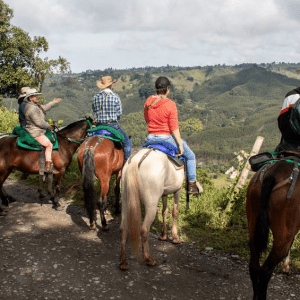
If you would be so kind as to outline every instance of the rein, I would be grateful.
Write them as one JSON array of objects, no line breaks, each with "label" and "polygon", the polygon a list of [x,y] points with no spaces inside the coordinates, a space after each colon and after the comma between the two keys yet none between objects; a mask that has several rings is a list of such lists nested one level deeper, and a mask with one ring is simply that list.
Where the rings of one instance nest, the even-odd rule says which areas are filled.
[{"label": "rein", "polygon": [[[81,143],[87,138],[84,138],[79,141],[74,140],[67,137],[64,137],[64,139],[69,141],[70,142],[79,144],[83,144]],[[88,120],[86,120],[89,126],[90,129],[92,127],[92,125],[91,121],[87,119]]]}]

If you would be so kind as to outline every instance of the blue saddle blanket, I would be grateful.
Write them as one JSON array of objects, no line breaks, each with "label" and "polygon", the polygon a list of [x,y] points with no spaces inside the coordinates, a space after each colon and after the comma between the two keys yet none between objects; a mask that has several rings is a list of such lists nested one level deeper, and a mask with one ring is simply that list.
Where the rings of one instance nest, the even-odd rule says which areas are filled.
[{"label": "blue saddle blanket", "polygon": [[92,132],[90,132],[88,133],[88,137],[94,136],[97,135],[103,135],[108,136],[114,138],[115,138],[115,135],[111,132],[105,129],[99,129],[97,130],[96,130]]},{"label": "blue saddle blanket", "polygon": [[177,157],[176,154],[179,154],[179,151],[177,147],[170,143],[165,141],[161,141],[157,140],[159,141],[148,141],[142,145],[142,147],[149,148],[155,148],[160,151],[164,153],[173,158],[182,160],[184,163],[186,160],[187,159],[183,156],[181,156]]}]

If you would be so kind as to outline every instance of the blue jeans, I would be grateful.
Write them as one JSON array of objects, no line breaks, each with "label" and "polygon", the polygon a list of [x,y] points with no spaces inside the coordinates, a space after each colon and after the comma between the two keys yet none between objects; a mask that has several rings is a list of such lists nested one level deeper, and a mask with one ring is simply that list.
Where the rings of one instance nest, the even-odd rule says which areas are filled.
[{"label": "blue jeans", "polygon": [[99,125],[103,125],[111,127],[117,130],[124,135],[124,139],[122,143],[123,143],[124,157],[125,162],[127,161],[131,154],[131,141],[124,131],[121,128],[118,123],[119,122],[114,122],[110,123],[106,123],[96,124]]},{"label": "blue jeans", "polygon": [[[191,149],[189,147],[186,142],[182,140],[183,147],[184,151],[183,156],[186,158],[187,162],[187,175],[188,181],[195,181],[196,179],[196,160],[195,155]],[[171,135],[166,135],[160,134],[162,135],[149,134],[146,139],[146,141],[155,141],[162,140],[166,142],[168,142],[177,147],[178,147],[177,143],[173,136]]]}]

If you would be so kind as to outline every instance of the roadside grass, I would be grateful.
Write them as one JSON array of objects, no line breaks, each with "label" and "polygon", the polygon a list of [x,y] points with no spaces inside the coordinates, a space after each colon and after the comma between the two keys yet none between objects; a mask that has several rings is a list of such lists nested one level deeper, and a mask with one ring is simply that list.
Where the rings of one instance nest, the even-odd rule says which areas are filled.
[{"label": "roadside grass", "polygon": [[[249,261],[250,255],[248,244],[248,232],[245,203],[246,199],[247,184],[242,187],[238,192],[234,192],[234,182],[231,188],[228,187],[225,179],[225,187],[217,187],[206,171],[202,170],[197,170],[201,183],[203,183],[204,191],[200,196],[190,196],[190,208],[186,211],[186,196],[184,188],[180,199],[179,212],[177,222],[178,232],[180,236],[185,242],[195,244],[202,249],[210,246],[213,250],[220,250],[230,254],[238,255],[243,259]],[[83,200],[83,193],[81,185],[81,176],[78,168],[76,155],[75,155],[70,166],[63,176],[62,185],[62,196],[76,205],[84,205]],[[291,252],[292,263],[291,267],[292,273],[300,273],[300,238],[297,236],[292,247]],[[162,224],[162,204],[160,200],[156,217],[150,230],[160,233]],[[167,222],[168,232],[168,236],[171,237],[172,216],[171,212],[173,208],[173,196],[169,194],[168,199],[169,216]],[[114,196],[113,189],[115,182],[115,176],[110,181],[110,191],[108,197],[111,207],[113,207],[114,201]],[[25,182],[31,185],[38,185],[39,181],[38,176],[34,175],[29,175]],[[266,258],[271,248],[272,242],[272,236],[270,232],[269,244],[267,254],[263,254],[262,261]],[[15,172],[11,176],[18,179],[22,177],[22,172]],[[96,198],[99,194],[99,184],[95,179],[95,184]],[[276,272],[281,272],[282,268],[282,262],[277,269]],[[217,186],[223,185],[218,182]],[[230,210],[225,209],[230,206]]]}]

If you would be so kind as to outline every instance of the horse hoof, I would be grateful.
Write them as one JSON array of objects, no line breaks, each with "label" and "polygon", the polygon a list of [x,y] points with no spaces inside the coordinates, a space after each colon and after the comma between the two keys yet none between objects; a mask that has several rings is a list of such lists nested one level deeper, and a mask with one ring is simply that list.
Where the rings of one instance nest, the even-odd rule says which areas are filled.
[{"label": "horse hoof", "polygon": [[9,197],[9,202],[11,203],[16,202],[16,199],[12,197]]},{"label": "horse hoof", "polygon": [[288,276],[291,275],[290,268],[284,269],[283,267],[283,271],[284,275]]},{"label": "horse hoof", "polygon": [[163,235],[158,238],[162,241],[166,241],[168,237],[166,236],[168,235]]},{"label": "horse hoof", "polygon": [[91,230],[97,231],[96,224],[91,224],[89,227],[90,231]]},{"label": "horse hoof", "polygon": [[102,225],[102,230],[105,231],[109,231],[109,229],[108,225],[104,225],[103,227]]},{"label": "horse hoof", "polygon": [[181,242],[182,241],[178,238],[173,238],[172,241],[173,244],[180,244]]},{"label": "horse hoof", "polygon": [[126,271],[130,268],[129,267],[128,263],[121,263],[120,265],[120,269],[123,271]]},{"label": "horse hoof", "polygon": [[154,259],[150,258],[149,260],[148,258],[146,262],[148,266],[155,266],[156,265],[156,261]]},{"label": "horse hoof", "polygon": [[62,211],[65,209],[61,206],[56,206],[55,209],[57,211]]}]

